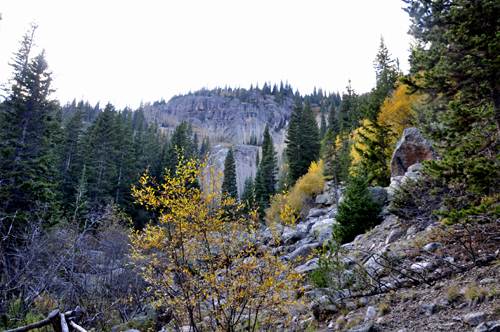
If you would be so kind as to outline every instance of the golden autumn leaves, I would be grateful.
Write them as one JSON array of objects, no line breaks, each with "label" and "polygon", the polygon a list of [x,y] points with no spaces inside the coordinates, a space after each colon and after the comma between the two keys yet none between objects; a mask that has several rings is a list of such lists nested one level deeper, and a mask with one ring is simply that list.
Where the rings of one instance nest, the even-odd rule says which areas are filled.
[{"label": "golden autumn leaves", "polygon": [[[159,184],[145,174],[140,180],[141,188],[133,188],[133,194],[138,203],[159,212],[158,225],[149,224],[143,231],[131,234],[131,255],[144,277],[150,284],[159,300],[156,304],[168,306],[177,327],[190,326],[195,331],[231,331],[244,327],[251,331],[270,326],[278,320],[285,326],[289,318],[283,311],[295,302],[295,291],[301,279],[290,263],[283,260],[269,248],[259,244],[256,238],[256,230],[258,226],[258,211],[254,209],[245,215],[241,211],[244,206],[236,200],[220,194],[218,174],[205,163],[198,165],[195,161],[182,159],[174,175],[165,175],[164,183]],[[281,219],[284,223],[295,221],[288,207],[283,207]],[[270,228],[278,242],[280,237],[278,225],[270,224]]]}]

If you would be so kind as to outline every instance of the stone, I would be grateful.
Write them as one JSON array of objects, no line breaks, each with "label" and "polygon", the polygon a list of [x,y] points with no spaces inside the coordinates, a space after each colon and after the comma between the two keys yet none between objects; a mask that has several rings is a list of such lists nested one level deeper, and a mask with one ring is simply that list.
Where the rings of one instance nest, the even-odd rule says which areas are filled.
[{"label": "stone", "polygon": [[384,269],[384,267],[379,264],[378,261],[382,259],[382,255],[388,250],[384,247],[383,249],[375,254],[371,255],[369,259],[364,263],[364,267],[367,271],[369,274],[373,274],[376,275]]},{"label": "stone", "polygon": [[485,323],[484,322],[480,324],[474,329],[474,332],[487,332],[489,330],[489,326]]},{"label": "stone", "polygon": [[318,264],[319,258],[315,258],[308,260],[306,263],[295,268],[296,272],[299,273],[303,273],[312,271],[318,268]]},{"label": "stone", "polygon": [[[296,248],[302,247],[303,246],[309,244],[315,243],[317,241],[314,238],[309,235],[308,236],[301,240],[295,243]],[[294,252],[291,249],[289,250],[292,252]]]},{"label": "stone", "polygon": [[406,178],[409,178],[414,180],[419,178],[420,177],[419,173],[413,172],[406,172],[405,175]]},{"label": "stone", "polygon": [[494,321],[492,322],[488,322],[488,327],[489,327],[488,331],[491,332],[500,332],[500,321]]},{"label": "stone", "polygon": [[406,234],[408,235],[412,235],[418,232],[419,230],[419,229],[416,225],[412,225],[409,229],[408,227]]},{"label": "stone", "polygon": [[416,163],[408,167],[408,172],[419,172],[423,170],[423,167],[421,163]]},{"label": "stone", "polygon": [[313,218],[325,215],[327,212],[327,210],[321,209],[312,208],[309,212],[307,216],[308,220],[309,218]]},{"label": "stone", "polygon": [[481,284],[490,284],[498,282],[495,279],[491,278],[485,278],[481,280],[480,283]]},{"label": "stone", "polygon": [[485,321],[485,316],[484,312],[475,312],[477,313],[473,313],[467,314],[462,317],[464,322],[472,326],[476,326],[480,324]]},{"label": "stone", "polygon": [[444,307],[449,305],[449,300],[445,298],[441,298],[438,302],[439,306]]},{"label": "stone", "polygon": [[285,233],[281,238],[281,242],[279,243],[286,245],[291,245],[303,239],[307,236],[309,235],[309,233],[304,231],[297,231],[293,232]]},{"label": "stone", "polygon": [[432,146],[432,142],[426,139],[422,136],[417,128],[412,127],[404,130],[402,138],[397,144],[392,156],[390,164],[392,173],[391,176],[401,176],[405,174],[410,166],[425,160],[430,160],[439,159],[437,154]]},{"label": "stone", "polygon": [[329,205],[331,205],[333,201],[334,200],[332,195],[328,195],[322,194],[324,195],[317,195],[315,201],[316,204]]},{"label": "stone", "polygon": [[365,322],[373,318],[377,315],[377,311],[374,306],[369,306],[367,309],[364,319]]},{"label": "stone", "polygon": [[418,263],[415,263],[410,266],[410,269],[415,272],[419,273],[423,273],[424,271],[429,270],[432,268],[432,264],[427,262],[422,262]]},{"label": "stone", "polygon": [[331,228],[333,224],[337,223],[335,219],[333,218],[327,218],[329,219],[324,219],[315,223],[311,228],[309,232],[310,235],[316,239],[318,239],[318,235],[327,228]]},{"label": "stone", "polygon": [[423,247],[424,250],[432,252],[436,251],[436,250],[444,248],[445,246],[444,244],[437,242],[432,242],[430,243],[429,243]]},{"label": "stone", "polygon": [[319,247],[318,243],[315,243],[306,245],[303,246],[298,248],[290,254],[290,261],[296,263],[301,263],[307,261],[309,256]]},{"label": "stone", "polygon": [[375,187],[371,187],[368,189],[372,196],[372,200],[375,201],[379,202],[382,204],[387,200],[387,196],[388,196],[386,189],[382,188],[384,187],[377,186]]},{"label": "stone", "polygon": [[386,246],[387,245],[394,242],[401,237],[404,233],[401,231],[397,230],[393,230],[387,237],[385,241]]},{"label": "stone", "polygon": [[437,305],[434,303],[430,303],[423,305],[419,310],[419,314],[425,314],[426,316],[430,316],[435,313],[437,312]]}]

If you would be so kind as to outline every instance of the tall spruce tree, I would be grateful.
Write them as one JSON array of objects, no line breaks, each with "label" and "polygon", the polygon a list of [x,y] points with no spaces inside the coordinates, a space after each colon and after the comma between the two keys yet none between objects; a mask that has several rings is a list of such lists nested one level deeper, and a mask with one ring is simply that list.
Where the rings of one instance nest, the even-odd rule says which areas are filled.
[{"label": "tall spruce tree", "polygon": [[390,181],[390,161],[394,147],[392,144],[394,135],[389,125],[379,123],[378,118],[382,106],[385,100],[394,89],[394,85],[401,74],[397,62],[393,60],[384,42],[383,36],[381,39],[379,49],[374,64],[377,81],[376,87],[371,91],[368,97],[361,102],[360,109],[364,118],[370,120],[364,124],[362,130],[358,132],[361,137],[360,144],[365,147],[362,149],[354,147],[361,156],[361,172],[367,175],[367,179],[370,184],[382,186],[388,186]]},{"label": "tall spruce tree", "polygon": [[234,155],[233,148],[231,147],[228,152],[225,159],[224,166],[223,180],[221,189],[223,194],[227,194],[229,197],[237,199],[238,197],[237,179],[236,174],[236,165]]},{"label": "tall spruce tree", "polygon": [[290,179],[292,184],[296,182],[300,176],[306,174],[311,163],[318,159],[320,150],[319,133],[318,127],[311,105],[310,99],[306,97],[304,108],[298,96],[291,114],[286,143],[288,144],[286,150],[287,157],[289,161],[290,175]]},{"label": "tall spruce tree", "polygon": [[337,117],[339,125],[339,131],[343,131],[347,133],[359,127],[359,121],[361,118],[361,116],[358,105],[359,103],[359,96],[355,92],[351,85],[350,78],[348,84],[346,87],[346,92],[342,96],[342,101],[339,107]]},{"label": "tall spruce tree", "polygon": [[331,132],[334,137],[340,133],[340,124],[338,118],[338,116],[336,110],[335,102],[332,102],[329,109],[328,116],[328,126],[327,130],[329,129]]},{"label": "tall spruce tree", "polygon": [[0,114],[0,217],[16,215],[16,220],[22,220],[28,217],[32,210],[51,208],[52,211],[56,210],[55,201],[55,180],[57,175],[55,145],[60,136],[60,109],[58,103],[50,98],[52,81],[50,72],[43,52],[35,57],[31,57],[32,48],[34,43],[34,34],[37,27],[33,25],[20,43],[21,47],[14,56],[12,66],[14,71],[13,76],[6,91],[6,98],[1,105]]},{"label": "tall spruce tree", "polygon": [[274,148],[274,144],[272,136],[270,135],[269,128],[268,124],[266,124],[263,135],[262,146],[262,159],[260,162],[259,168],[261,171],[264,183],[267,193],[266,203],[270,202],[269,201],[269,196],[274,195],[276,190],[277,180],[277,174],[278,170],[276,154],[277,154]]},{"label": "tall spruce tree", "polygon": [[321,140],[323,139],[326,133],[327,126],[326,121],[325,113],[324,108],[325,107],[321,106],[320,115],[320,124],[319,135]]},{"label": "tall spruce tree", "polygon": [[247,177],[244,183],[244,189],[242,194],[241,201],[244,204],[243,213],[248,213],[252,208],[254,204],[254,183],[251,175]]},{"label": "tall spruce tree", "polygon": [[102,110],[91,125],[85,131],[82,138],[79,150],[79,159],[78,163],[81,170],[85,165],[89,185],[88,190],[89,197],[92,203],[102,205],[106,204],[115,197],[113,190],[116,184],[117,172],[117,165],[116,161],[118,154],[116,147],[118,138],[118,129],[115,121],[116,111],[113,105],[109,102],[103,111]]}]

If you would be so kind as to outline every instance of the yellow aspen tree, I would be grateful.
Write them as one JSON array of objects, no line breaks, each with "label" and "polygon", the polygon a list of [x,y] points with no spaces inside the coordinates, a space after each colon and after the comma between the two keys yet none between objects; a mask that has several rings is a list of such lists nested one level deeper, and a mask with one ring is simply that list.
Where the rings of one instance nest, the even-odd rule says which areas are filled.
[{"label": "yellow aspen tree", "polygon": [[[296,289],[300,286],[301,276],[294,269],[292,264],[283,260],[270,249],[259,245],[256,239],[257,234],[258,212],[254,210],[247,214],[240,213],[243,206],[233,198],[220,194],[220,181],[213,167],[208,167],[206,162],[199,165],[193,160],[182,160],[173,175],[166,174],[164,183],[158,184],[146,174],[141,177],[139,188],[132,188],[136,202],[158,212],[160,217],[157,225],[148,225],[143,231],[131,233],[131,257],[159,300],[157,306],[165,305],[170,310],[175,330],[189,326],[191,331],[225,331],[269,329],[278,323],[288,326],[290,316],[286,310],[296,302]],[[294,219],[288,208],[284,207],[281,216],[293,223]],[[271,225],[271,231],[279,229]],[[281,234],[274,234],[278,240]]]},{"label": "yellow aspen tree", "polygon": [[412,106],[419,103],[422,99],[422,97],[415,94],[408,94],[408,86],[399,82],[395,84],[395,89],[392,94],[392,96],[386,98],[381,108],[381,111],[378,116],[378,122],[381,124],[385,124],[390,125],[392,130],[395,135],[395,142],[397,138],[401,137],[404,129],[414,126],[412,125],[413,115]]}]

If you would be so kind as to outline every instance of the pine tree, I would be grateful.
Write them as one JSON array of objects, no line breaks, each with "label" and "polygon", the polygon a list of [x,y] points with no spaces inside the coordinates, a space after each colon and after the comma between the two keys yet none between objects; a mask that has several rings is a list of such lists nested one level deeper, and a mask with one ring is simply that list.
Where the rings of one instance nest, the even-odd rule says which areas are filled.
[{"label": "pine tree", "polygon": [[340,132],[340,124],[337,115],[335,104],[336,103],[332,102],[328,113],[328,126],[327,130],[329,129],[332,133],[335,136],[339,134]]},{"label": "pine tree", "polygon": [[339,129],[347,133],[355,129],[359,126],[359,120],[361,119],[361,115],[358,107],[359,97],[355,92],[351,85],[350,79],[346,89],[346,93],[343,93],[342,97],[342,101],[339,107],[337,118],[339,123]]},{"label": "pine tree", "polygon": [[358,235],[382,222],[383,218],[379,215],[382,210],[382,203],[373,199],[368,189],[368,183],[365,177],[359,176],[350,178],[348,185],[344,191],[344,201],[338,205],[338,212],[335,217],[340,231],[341,242],[346,243],[351,241]]},{"label": "pine tree", "polygon": [[51,89],[51,74],[43,52],[34,58],[30,58],[36,26],[32,26],[21,42],[21,48],[16,54],[11,65],[14,70],[13,78],[9,81],[10,89],[6,90],[6,99],[1,105],[0,116],[0,216],[12,215],[17,214],[17,219],[22,220],[28,217],[31,209],[45,209],[50,206],[52,211],[56,210],[55,197],[56,160],[55,145],[60,136],[60,112],[58,103],[50,99]]},{"label": "pine tree", "polygon": [[304,109],[301,128],[302,134],[302,144],[304,152],[303,157],[304,155],[305,160],[304,165],[306,168],[304,175],[307,171],[312,161],[317,161],[319,157],[320,145],[319,130],[315,115],[311,106],[310,98],[306,98],[304,105]]},{"label": "pine tree", "polygon": [[132,187],[132,183],[138,180],[138,171],[136,168],[136,163],[134,158],[135,154],[134,147],[132,125],[132,117],[128,116],[125,120],[125,123],[122,123],[122,114],[116,117],[116,124],[118,133],[116,143],[117,159],[116,157],[117,171],[117,177],[115,187],[115,196],[114,203],[126,206],[129,212],[131,212],[133,205],[133,199],[130,188]]},{"label": "pine tree", "polygon": [[258,210],[259,212],[259,216],[261,220],[264,220],[265,214],[265,209],[267,208],[267,204],[269,201],[269,196],[268,196],[261,170],[260,167],[257,171],[254,183],[254,189],[255,201],[259,208]]},{"label": "pine tree", "polygon": [[[438,151],[442,157],[442,161],[432,161],[428,171],[448,183],[457,183],[465,185],[471,191],[481,195],[494,195],[500,191],[498,156],[500,152],[500,79],[498,74],[500,70],[500,40],[497,35],[500,30],[500,2],[485,0],[459,0],[443,1],[404,0],[409,6],[405,9],[412,19],[411,32],[416,41],[410,59],[411,71],[403,80],[415,90],[440,99],[432,100],[431,109],[441,109],[441,112],[428,113],[428,121],[420,127],[434,142],[438,142]],[[434,126],[437,121],[440,125]]]},{"label": "pine tree", "polygon": [[118,137],[118,129],[115,121],[116,111],[113,105],[108,103],[105,108],[96,118],[92,124],[84,132],[79,149],[79,157],[78,164],[81,170],[86,165],[87,173],[89,197],[92,203],[102,205],[107,203],[115,197],[113,190],[116,184],[117,172],[117,158],[118,154],[116,148]]},{"label": "pine tree", "polygon": [[376,86],[370,93],[368,98],[364,99],[360,106],[361,112],[366,120],[358,133],[361,137],[360,145],[364,147],[363,149],[355,147],[356,151],[362,156],[361,163],[362,172],[367,174],[367,179],[369,183],[385,187],[389,185],[390,175],[390,161],[394,147],[392,144],[394,135],[389,125],[378,121],[378,117],[385,99],[389,96],[393,89],[398,77],[401,73],[397,65],[393,65],[394,61],[391,57],[382,37],[381,38],[380,46],[374,64],[374,68],[376,72],[377,82]]},{"label": "pine tree", "polygon": [[75,160],[77,157],[77,150],[79,142],[83,129],[83,120],[85,109],[84,101],[80,101],[73,111],[68,113],[62,127],[62,142],[58,148],[59,165],[60,185],[59,192],[63,201],[63,205],[66,205],[70,202],[67,200],[73,200],[72,195],[78,176],[71,171],[75,168]]},{"label": "pine tree", "polygon": [[298,97],[295,100],[295,104],[293,108],[290,116],[289,127],[287,132],[286,141],[287,146],[286,149],[286,154],[289,161],[290,173],[290,179],[292,184],[303,174],[305,174],[303,169],[302,142],[301,123],[303,115],[303,107],[302,103]]},{"label": "pine tree", "polygon": [[278,170],[276,154],[272,137],[269,132],[269,127],[267,123],[264,130],[262,145],[262,159],[259,166],[267,193],[266,204],[269,200],[269,196],[274,195],[276,188],[277,180],[276,178]]},{"label": "pine tree", "polygon": [[247,177],[244,183],[244,189],[242,194],[241,201],[244,204],[243,213],[248,213],[252,208],[254,204],[254,183],[251,175]]},{"label": "pine tree", "polygon": [[224,166],[224,175],[221,189],[223,194],[227,194],[230,198],[238,198],[238,193],[236,173],[236,167],[234,155],[233,148],[231,147],[228,152],[225,159]]},{"label": "pine tree", "polygon": [[319,134],[321,141],[324,137],[326,132],[327,127],[324,108],[322,105],[321,107],[320,114],[321,112],[320,121],[321,121],[320,124]]},{"label": "pine tree", "polygon": [[175,171],[179,163],[181,156],[184,156],[185,159],[189,159],[194,157],[194,151],[191,139],[189,135],[189,127],[187,122],[183,120],[180,124],[176,126],[173,133],[170,141],[165,153],[163,164],[164,172],[170,171],[171,176]]}]

